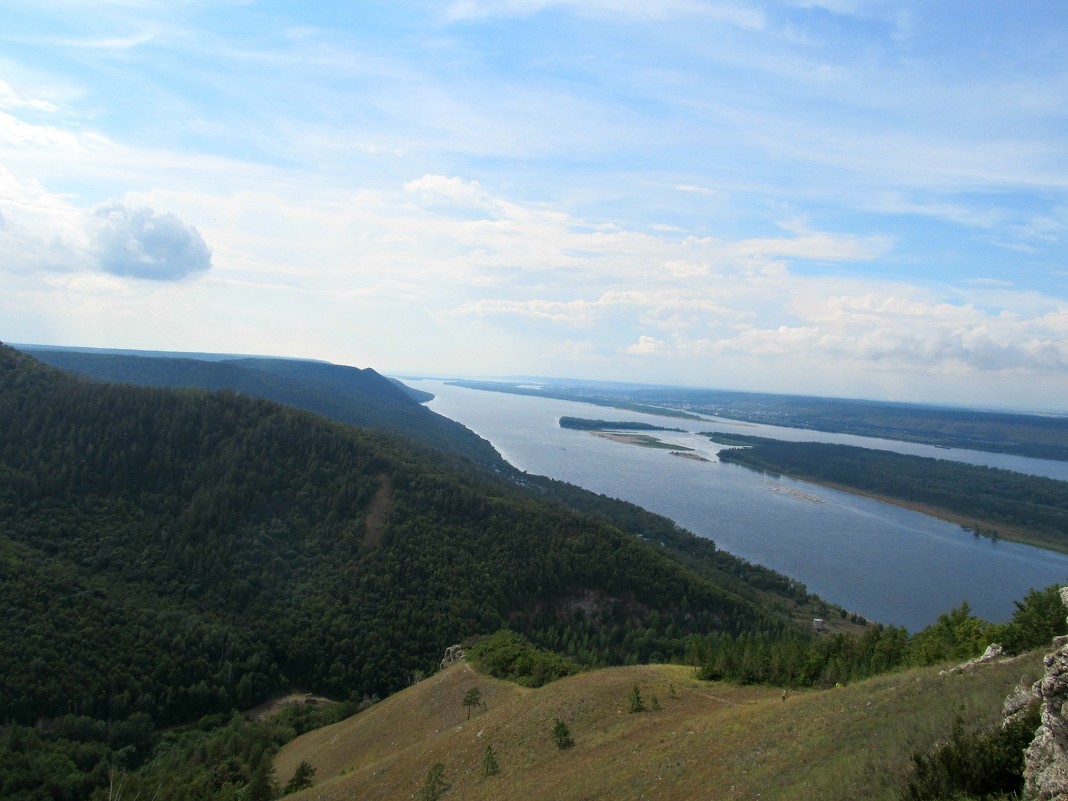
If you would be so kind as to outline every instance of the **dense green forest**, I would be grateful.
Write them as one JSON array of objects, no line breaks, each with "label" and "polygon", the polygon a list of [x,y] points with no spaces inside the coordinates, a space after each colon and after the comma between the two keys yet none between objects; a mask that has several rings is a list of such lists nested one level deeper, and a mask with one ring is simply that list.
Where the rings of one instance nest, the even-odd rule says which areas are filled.
[{"label": "dense green forest", "polygon": [[509,467],[489,443],[459,424],[432,412],[420,404],[433,397],[386,378],[369,368],[362,369],[309,360],[256,358],[199,359],[22,346],[21,350],[41,362],[97,381],[157,387],[231,390],[239,394],[271,400],[355,426],[392,432],[408,438],[414,446],[425,446],[503,471]]},{"label": "dense green forest", "polygon": [[[81,797],[104,780],[103,764],[136,767],[148,757],[155,729],[253,705],[278,690],[298,685],[346,700],[390,693],[432,669],[446,645],[508,626],[586,665],[680,658],[690,633],[786,631],[791,624],[668,557],[666,546],[650,545],[592,514],[579,513],[552,499],[551,483],[535,490],[488,476],[481,468],[462,474],[391,436],[341,425],[280,405],[235,394],[103,385],[68,377],[6,347],[0,349],[0,626],[0,719],[8,723],[6,745],[27,776],[56,769],[29,760],[45,736],[63,753],[70,787],[42,797]],[[54,720],[28,735],[24,726]]]},{"label": "dense green forest", "polygon": [[999,469],[843,445],[808,442],[797,443],[711,432],[710,438],[736,446],[719,452],[722,461],[810,481],[827,483],[908,503],[919,504],[965,522],[984,533],[1022,540],[1035,545],[1068,552],[1068,482]]},{"label": "dense green forest", "polygon": [[457,381],[453,383],[469,388],[570,400],[646,413],[685,417],[716,416],[742,421],[986,451],[1016,454],[1042,459],[1068,460],[1068,416],[968,410],[900,403],[753,393],[732,391],[564,381],[553,380],[536,387],[503,382]]},{"label": "dense green forest", "polygon": [[716,633],[691,636],[686,658],[707,679],[792,687],[829,687],[866,678],[900,668],[935,665],[946,662],[962,662],[980,655],[990,643],[1000,643],[1008,654],[1018,654],[1034,648],[1045,647],[1068,629],[1057,585],[1033,591],[1016,603],[1016,609],[1010,622],[996,625],[973,615],[967,602],[939,616],[938,621],[912,636],[904,628],[874,624],[857,634],[829,632],[817,637],[790,631],[777,636],[745,633],[740,635]]},{"label": "dense green forest", "polygon": [[489,443],[468,429],[419,405],[431,395],[384,378],[373,370],[352,368],[316,361],[285,359],[259,359],[188,354],[180,358],[163,353],[113,352],[20,346],[20,350],[43,362],[97,381],[144,386],[232,390],[240,394],[272,400],[322,415],[342,423],[399,433],[414,447],[432,450],[431,459],[445,459],[451,468],[469,471],[473,465],[489,471],[483,478],[503,478],[543,500],[554,500],[584,513],[595,514],[624,531],[659,546],[674,557],[742,596],[763,604],[792,607],[808,600],[826,609],[824,602],[809,597],[802,585],[775,572],[718,550],[712,541],[679,528],[674,522],[628,503],[543,477],[520,473],[500,457]]}]

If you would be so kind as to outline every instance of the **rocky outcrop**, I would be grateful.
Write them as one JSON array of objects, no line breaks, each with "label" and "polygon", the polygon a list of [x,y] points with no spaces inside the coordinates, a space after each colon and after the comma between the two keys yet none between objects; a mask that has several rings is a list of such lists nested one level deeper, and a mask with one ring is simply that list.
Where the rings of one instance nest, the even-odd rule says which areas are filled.
[{"label": "rocky outcrop", "polygon": [[457,662],[464,660],[465,654],[461,645],[458,644],[447,647],[443,658],[440,663],[440,668],[443,669]]},{"label": "rocky outcrop", "polygon": [[[1045,674],[1032,688],[1041,701],[1041,724],[1026,753],[1024,774],[1026,797],[1038,801],[1050,801],[1068,798],[1068,637],[1059,637],[1053,640],[1054,651],[1045,657]],[[1068,608],[1068,586],[1060,591],[1062,601]]]},{"label": "rocky outcrop", "polygon": [[1002,712],[1002,728],[1007,729],[1019,723],[1028,717],[1039,702],[1039,698],[1031,683],[1026,684],[1020,683],[1015,687],[1013,691],[1004,701]]},{"label": "rocky outcrop", "polygon": [[1004,651],[1003,646],[996,643],[989,645],[982,655],[947,670],[940,671],[940,676],[956,674],[962,673],[978,665],[999,660],[1003,657]]}]

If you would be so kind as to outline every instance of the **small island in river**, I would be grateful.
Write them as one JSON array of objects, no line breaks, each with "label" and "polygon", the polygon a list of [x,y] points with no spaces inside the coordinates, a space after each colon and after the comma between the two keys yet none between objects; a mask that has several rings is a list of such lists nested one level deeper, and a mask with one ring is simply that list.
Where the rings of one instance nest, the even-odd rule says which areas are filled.
[{"label": "small island in river", "polygon": [[685,446],[668,443],[648,434],[629,433],[636,431],[662,431],[684,433],[683,429],[663,427],[641,422],[615,421],[585,419],[565,416],[560,418],[559,425],[564,428],[587,431],[596,436],[616,442],[650,448],[671,450],[674,455],[684,455],[682,451],[693,451],[693,449]]},{"label": "small island in river", "polygon": [[631,421],[612,421],[597,419],[590,419],[565,416],[560,418],[559,423],[561,428],[592,431],[664,431],[681,433],[685,430],[678,428],[669,428],[641,422]]}]

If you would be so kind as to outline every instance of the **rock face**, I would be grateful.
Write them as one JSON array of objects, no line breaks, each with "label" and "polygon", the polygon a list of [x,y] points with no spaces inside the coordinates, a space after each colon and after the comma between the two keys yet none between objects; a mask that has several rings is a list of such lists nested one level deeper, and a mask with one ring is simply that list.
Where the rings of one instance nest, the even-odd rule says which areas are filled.
[{"label": "rock face", "polygon": [[1029,715],[1031,710],[1038,704],[1040,700],[1032,684],[1025,684],[1021,683],[1016,685],[1013,691],[1004,701],[1002,713],[1002,728],[1006,729],[1020,722]]},{"label": "rock face", "polygon": [[978,665],[999,660],[1003,657],[1004,653],[1003,646],[996,643],[989,645],[982,655],[955,667],[947,670],[940,671],[940,675],[944,675],[959,674],[967,671]]},{"label": "rock face", "polygon": [[[1032,688],[1041,700],[1041,724],[1026,753],[1024,774],[1026,797],[1040,801],[1068,798],[1068,637],[1059,637],[1053,640],[1054,651],[1045,657],[1045,674]],[[1062,601],[1068,608],[1068,586],[1060,591]]]},{"label": "rock face", "polygon": [[458,644],[447,647],[444,656],[440,663],[440,668],[443,669],[456,662],[464,660],[465,656],[462,646]]}]

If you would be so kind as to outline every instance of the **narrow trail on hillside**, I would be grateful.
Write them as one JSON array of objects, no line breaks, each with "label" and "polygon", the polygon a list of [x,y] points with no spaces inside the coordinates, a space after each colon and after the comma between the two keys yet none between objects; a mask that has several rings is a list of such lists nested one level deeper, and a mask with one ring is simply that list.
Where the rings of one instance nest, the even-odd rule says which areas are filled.
[{"label": "narrow trail on hillside", "polygon": [[746,705],[753,702],[744,702],[740,703],[724,698],[700,692],[694,690],[690,692],[708,699],[721,702],[729,705],[736,706]]}]

